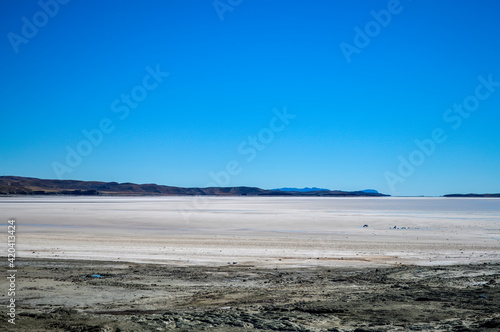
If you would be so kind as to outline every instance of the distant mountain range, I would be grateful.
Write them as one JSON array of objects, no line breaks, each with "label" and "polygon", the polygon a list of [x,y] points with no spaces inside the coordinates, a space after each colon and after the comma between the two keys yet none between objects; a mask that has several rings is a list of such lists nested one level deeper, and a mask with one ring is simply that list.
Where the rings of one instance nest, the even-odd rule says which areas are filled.
[{"label": "distant mountain range", "polygon": [[[270,189],[275,191],[294,192],[307,192],[326,191],[331,191],[330,189],[320,188],[315,187],[309,188],[310,187],[300,188],[290,188],[286,187],[284,188]],[[378,191],[371,189],[365,189],[367,190],[355,191],[357,192],[361,192],[369,194],[379,194]]]},{"label": "distant mountain range", "polygon": [[449,194],[443,196],[445,197],[500,197],[500,193],[492,194],[478,194],[471,193],[467,194]]},{"label": "distant mountain range", "polygon": [[13,176],[0,176],[0,195],[75,195],[88,196],[103,195],[126,196],[188,196],[201,195],[224,196],[390,196],[379,193],[375,190],[355,191],[348,191],[332,190],[317,188],[306,188],[302,189],[290,188],[267,190],[254,187],[224,187],[190,188],[177,187],[152,184],[119,183],[115,182],[84,181],[72,180],[55,180],[34,178]]},{"label": "distant mountain range", "polygon": [[314,187],[310,188],[308,187],[304,187],[306,188],[284,188],[270,189],[276,191],[295,192],[306,192],[323,191],[331,191],[328,189]]}]

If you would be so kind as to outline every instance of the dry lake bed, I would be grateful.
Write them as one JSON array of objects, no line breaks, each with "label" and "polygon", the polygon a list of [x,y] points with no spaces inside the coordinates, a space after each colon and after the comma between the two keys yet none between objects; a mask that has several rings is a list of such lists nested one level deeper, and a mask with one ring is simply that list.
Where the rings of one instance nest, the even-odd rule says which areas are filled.
[{"label": "dry lake bed", "polygon": [[[196,331],[209,329],[215,331],[409,331],[494,331],[500,329],[500,198],[412,198],[378,197],[369,198],[241,197],[4,197],[0,199],[1,220],[7,240],[8,219],[16,219],[16,325],[8,323],[7,308],[0,321],[0,330],[25,331]],[[7,279],[3,277],[0,286],[0,304],[5,308],[9,301]],[[8,268],[6,249],[0,263],[6,275]]]}]

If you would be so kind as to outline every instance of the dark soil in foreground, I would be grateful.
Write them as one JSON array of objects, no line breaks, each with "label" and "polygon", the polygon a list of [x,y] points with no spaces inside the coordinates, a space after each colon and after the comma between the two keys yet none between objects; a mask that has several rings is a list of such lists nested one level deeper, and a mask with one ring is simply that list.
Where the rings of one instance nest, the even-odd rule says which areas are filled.
[{"label": "dark soil in foreground", "polygon": [[6,310],[8,285],[5,278],[0,282],[2,314],[0,320],[1,331],[190,331],[414,331],[500,331],[500,264],[435,267],[406,266],[374,269],[370,268],[281,268],[267,269],[231,263],[223,266],[188,267],[110,262],[55,260],[17,260],[16,325],[8,324]]}]

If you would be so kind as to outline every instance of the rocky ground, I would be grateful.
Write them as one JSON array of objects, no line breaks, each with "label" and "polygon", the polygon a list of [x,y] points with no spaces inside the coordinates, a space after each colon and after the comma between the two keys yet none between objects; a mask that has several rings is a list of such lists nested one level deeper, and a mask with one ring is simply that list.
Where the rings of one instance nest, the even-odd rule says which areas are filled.
[{"label": "rocky ground", "polygon": [[[402,266],[382,268],[334,268],[322,267],[300,268],[263,268],[231,262],[220,266],[180,266],[68,260],[22,259],[17,261],[16,325],[9,324],[5,313],[0,316],[0,331],[204,331],[468,331],[500,331],[500,264],[489,264],[433,267]],[[0,281],[2,309],[7,303],[7,283],[5,278]]]}]

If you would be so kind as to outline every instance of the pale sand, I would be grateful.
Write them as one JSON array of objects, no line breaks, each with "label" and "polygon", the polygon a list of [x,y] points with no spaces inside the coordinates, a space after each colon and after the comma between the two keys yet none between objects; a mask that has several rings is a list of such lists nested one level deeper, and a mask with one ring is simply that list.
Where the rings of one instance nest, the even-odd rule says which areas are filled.
[{"label": "pale sand", "polygon": [[[43,258],[108,260],[196,265],[237,263],[271,267],[281,265],[294,266],[332,265],[337,266],[361,265],[365,266],[403,264],[433,265],[444,264],[463,264],[485,262],[500,262],[500,199],[447,198],[392,198],[216,197],[205,198],[181,197],[2,197],[0,203],[3,219],[0,223],[6,224],[8,218],[15,218],[17,222],[17,252],[20,257]],[[390,229],[395,226],[408,229]]]}]

